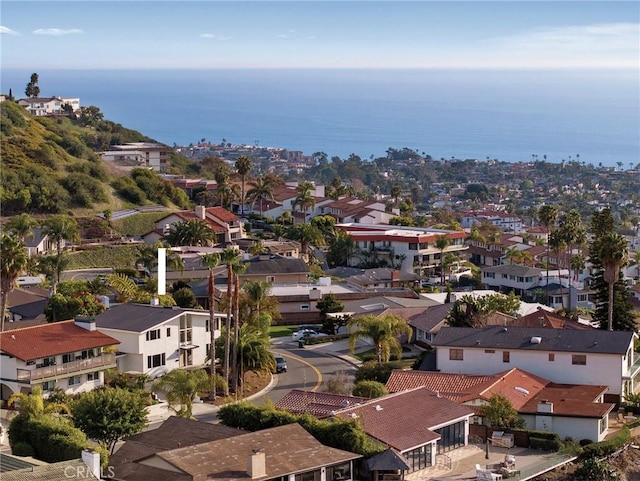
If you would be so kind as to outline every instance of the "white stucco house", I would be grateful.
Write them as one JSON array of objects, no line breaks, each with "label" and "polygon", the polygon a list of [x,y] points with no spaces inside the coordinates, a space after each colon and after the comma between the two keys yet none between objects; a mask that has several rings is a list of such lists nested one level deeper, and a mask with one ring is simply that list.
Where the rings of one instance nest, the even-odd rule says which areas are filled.
[{"label": "white stucco house", "polygon": [[18,100],[18,104],[26,108],[26,109],[31,115],[38,116],[59,115],[66,114],[62,107],[69,104],[75,113],[80,110],[80,98],[63,98],[55,96],[54,97],[40,98],[25,98]]},{"label": "white stucco house", "polygon": [[440,329],[435,340],[437,370],[467,374],[490,374],[515,367],[557,383],[608,386],[604,401],[617,403],[625,392],[634,393],[640,391],[640,357],[634,351],[634,342],[638,335],[630,331],[608,331],[593,329],[586,330],[491,326],[483,328],[468,328],[448,327]]},{"label": "white stucco house", "polygon": [[[96,322],[100,330],[118,340],[117,367],[118,371],[142,373],[155,378],[176,368],[204,365],[207,361],[210,345],[209,312],[202,310],[192,310],[137,304],[119,304],[112,307],[96,317]],[[219,337],[221,320],[226,314],[216,313],[215,337]]]},{"label": "white stucco house", "polygon": [[143,142],[134,142],[121,145],[112,145],[111,150],[100,152],[102,159],[125,168],[129,170],[136,167],[145,167],[150,168],[155,171],[165,171],[167,166],[170,149],[162,144]]},{"label": "white stucco house", "polygon": [[0,384],[2,400],[6,400],[14,393],[20,392],[29,393],[35,385],[40,385],[45,395],[54,388],[60,388],[70,395],[91,390],[104,385],[104,370],[116,367],[115,353],[106,352],[105,348],[119,344],[118,340],[96,329],[96,322],[91,318],[78,318],[78,319],[34,326],[11,330],[0,333]]}]

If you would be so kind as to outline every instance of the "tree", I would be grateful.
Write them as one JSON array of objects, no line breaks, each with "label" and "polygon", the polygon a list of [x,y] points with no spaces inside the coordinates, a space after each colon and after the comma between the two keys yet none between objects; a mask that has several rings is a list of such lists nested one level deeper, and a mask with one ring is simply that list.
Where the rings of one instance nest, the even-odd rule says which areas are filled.
[{"label": "tree", "polygon": [[174,369],[165,374],[154,383],[154,389],[164,391],[168,405],[179,417],[191,418],[193,402],[198,393],[209,389],[209,379],[205,371],[201,369],[193,370]]},{"label": "tree", "polygon": [[321,246],[326,244],[325,239],[322,233],[317,227],[310,223],[294,225],[287,233],[287,237],[293,240],[300,242],[301,246],[301,254],[306,255],[310,244]]},{"label": "tree", "polygon": [[184,308],[193,308],[197,306],[197,300],[192,290],[188,287],[183,287],[173,292],[172,296],[179,307]]},{"label": "tree", "polygon": [[619,474],[616,469],[604,460],[591,457],[584,460],[584,461],[581,465],[577,467],[574,473],[574,479],[577,481],[591,481],[595,480],[602,481],[617,481],[623,479]]},{"label": "tree", "polygon": [[258,200],[260,204],[260,214],[262,217],[263,211],[263,203],[265,200],[270,201],[274,201],[273,192],[273,184],[268,177],[259,176],[256,180],[249,182],[250,189],[246,193],[248,201],[253,205]]},{"label": "tree", "polygon": [[172,246],[209,246],[214,244],[216,239],[214,231],[201,219],[193,219],[176,222],[170,227],[170,231],[165,240]]},{"label": "tree", "polygon": [[[564,310],[564,299],[563,286],[561,278],[559,273],[560,273],[561,264],[560,260],[562,251],[563,253],[566,247],[565,238],[560,230],[561,229],[553,229],[549,236],[548,243],[550,250],[554,254],[556,261],[556,265],[558,269],[558,276],[560,287],[562,302],[562,306]],[[547,270],[551,261],[547,257]],[[548,277],[547,280],[548,283]]]},{"label": "tree", "polygon": [[44,309],[44,313],[48,322],[54,322],[72,319],[79,315],[88,316],[94,316],[104,312],[105,306],[99,301],[95,295],[86,291],[80,291],[69,295],[65,295],[61,293],[55,293],[49,299]]},{"label": "tree", "polygon": [[30,78],[30,82],[27,85],[25,91],[25,95],[30,98],[38,98],[40,94],[40,89],[38,85],[39,80],[39,76],[37,73],[33,73]]},{"label": "tree", "polygon": [[312,210],[315,209],[316,203],[315,199],[311,193],[315,186],[310,182],[301,182],[296,188],[296,197],[292,203],[292,208],[294,209],[298,208],[301,213],[304,213],[305,221],[306,223],[306,213],[307,209],[311,208]]},{"label": "tree", "polygon": [[43,236],[47,236],[52,243],[56,246],[56,257],[57,261],[56,278],[54,282],[53,291],[55,294],[57,285],[60,281],[60,276],[61,272],[60,265],[60,260],[62,256],[62,249],[64,241],[76,241],[79,237],[79,228],[76,220],[68,215],[58,214],[49,217],[43,224]]},{"label": "tree", "polygon": [[5,226],[7,231],[13,234],[23,241],[27,238],[34,238],[33,228],[38,226],[39,224],[29,213],[22,213],[11,217],[7,222]]},{"label": "tree", "polygon": [[233,310],[233,284],[234,266],[241,263],[240,251],[234,247],[226,247],[221,254],[221,260],[227,267],[227,288],[226,307],[227,311],[225,337],[225,344],[224,351],[225,355],[223,363],[223,374],[226,381],[225,386],[225,396],[228,396],[229,371],[230,363],[231,321]]},{"label": "tree", "polygon": [[140,393],[118,388],[105,387],[83,393],[71,403],[71,411],[74,425],[85,433],[89,438],[97,441],[112,454],[117,442],[126,437],[138,434],[147,424],[147,410],[145,401]]},{"label": "tree", "polygon": [[339,230],[333,238],[328,241],[328,251],[326,254],[326,259],[327,263],[330,268],[341,266],[347,266],[350,258],[354,256],[356,251],[355,243],[349,234],[343,231]]},{"label": "tree", "polygon": [[250,158],[246,156],[242,155],[238,159],[235,164],[236,171],[237,171],[241,178],[242,187],[241,200],[241,216],[244,217],[245,191],[245,185],[246,175],[250,172],[252,163]]},{"label": "tree", "polygon": [[217,185],[216,198],[218,204],[226,208],[229,208],[233,202],[240,199],[241,195],[241,190],[239,185],[230,183],[226,180]]},{"label": "tree", "polygon": [[43,396],[42,386],[38,385],[32,387],[31,393],[28,394],[20,392],[12,394],[6,403],[10,406],[16,405],[19,414],[28,417],[38,417],[47,414],[58,413],[62,412],[69,413],[69,407],[65,404],[47,402]]},{"label": "tree", "polygon": [[435,246],[440,252],[440,256],[441,278],[441,285],[444,285],[444,276],[445,272],[444,265],[444,251],[450,244],[450,239],[446,235],[442,235],[437,237],[435,242]]},{"label": "tree", "polygon": [[234,277],[234,289],[233,300],[234,312],[233,316],[234,324],[234,339],[232,351],[232,358],[234,362],[232,366],[233,383],[232,383],[235,396],[237,400],[238,390],[238,379],[240,371],[238,361],[238,352],[239,332],[241,323],[240,314],[240,280],[239,276],[246,271],[247,267],[244,263],[237,263],[232,266]]},{"label": "tree", "polygon": [[344,308],[344,304],[340,302],[334,294],[330,293],[325,295],[315,304],[320,313],[320,319],[324,328],[331,334],[335,334],[337,328],[346,324],[347,320],[345,316],[335,317],[327,315],[330,313],[342,312]]},{"label": "tree", "polygon": [[88,106],[86,107],[81,107],[80,112],[78,116],[78,121],[81,125],[86,126],[94,126],[100,122],[104,121],[104,116],[98,107],[94,106]]},{"label": "tree", "polygon": [[481,415],[486,418],[490,426],[509,428],[520,428],[525,426],[525,421],[518,417],[518,412],[513,406],[507,397],[501,394],[493,393],[490,398],[488,404],[481,407]]},{"label": "tree", "polygon": [[376,381],[364,380],[356,383],[353,389],[352,394],[353,396],[357,396],[364,397],[372,399],[381,397],[387,395],[388,391],[384,384]]},{"label": "tree", "polygon": [[518,311],[520,304],[520,299],[512,292],[507,295],[498,293],[480,297],[474,297],[470,295],[463,296],[454,303],[448,314],[446,319],[449,326],[456,327],[479,327],[484,324],[483,317],[493,312],[499,312],[507,314],[511,314]]},{"label": "tree", "polygon": [[0,308],[1,324],[0,331],[4,331],[5,318],[9,292],[14,290],[18,276],[23,272],[27,265],[28,258],[25,244],[17,236],[3,232],[0,235],[0,267],[0,287],[1,291],[0,296]]},{"label": "tree", "polygon": [[279,316],[277,298],[270,296],[270,291],[274,283],[267,281],[256,281],[248,280],[243,284],[242,289],[246,295],[244,299],[248,310],[246,318],[249,322],[253,322],[254,318],[262,313],[266,312],[272,317]]},{"label": "tree", "polygon": [[353,352],[357,341],[362,338],[368,338],[372,340],[375,347],[378,363],[388,362],[392,354],[400,357],[402,350],[398,337],[404,333],[410,338],[412,334],[412,330],[405,320],[398,316],[388,314],[381,316],[368,315],[362,316],[358,316],[351,319],[348,324],[352,330],[349,339],[349,347],[351,352]]},{"label": "tree", "polygon": [[203,265],[208,268],[209,272],[208,281],[208,297],[209,319],[210,345],[210,350],[209,354],[210,360],[210,383],[209,400],[216,400],[216,385],[215,381],[216,375],[215,362],[216,358],[215,343],[216,322],[215,321],[215,281],[214,270],[220,263],[220,255],[216,253],[204,254],[202,260]]},{"label": "tree", "polygon": [[620,276],[620,270],[627,260],[627,243],[625,239],[617,233],[611,232],[599,239],[598,254],[598,259],[603,269],[603,277],[608,286],[607,329],[613,331],[614,290],[614,287]]},{"label": "tree", "polygon": [[558,211],[556,207],[552,205],[542,205],[537,213],[537,217],[546,229],[547,244],[547,251],[546,255],[547,259],[546,274],[546,299],[545,304],[549,304],[549,269],[550,247],[550,229],[555,223],[558,215]]}]

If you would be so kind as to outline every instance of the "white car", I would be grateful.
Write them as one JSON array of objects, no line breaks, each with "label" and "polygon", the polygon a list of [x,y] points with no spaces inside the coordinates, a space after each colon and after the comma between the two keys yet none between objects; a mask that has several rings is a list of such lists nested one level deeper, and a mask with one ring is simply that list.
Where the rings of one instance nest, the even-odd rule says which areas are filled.
[{"label": "white car", "polygon": [[292,340],[295,341],[299,341],[300,339],[307,338],[314,338],[319,337],[326,336],[326,334],[317,332],[309,329],[304,329],[296,332],[292,334]]}]

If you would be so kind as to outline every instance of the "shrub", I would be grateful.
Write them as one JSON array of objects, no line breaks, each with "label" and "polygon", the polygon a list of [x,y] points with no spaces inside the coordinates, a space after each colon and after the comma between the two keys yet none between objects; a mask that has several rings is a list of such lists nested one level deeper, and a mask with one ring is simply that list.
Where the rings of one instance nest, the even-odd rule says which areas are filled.
[{"label": "shrub", "polygon": [[25,442],[19,442],[12,446],[12,454],[16,456],[27,457],[33,457],[35,454],[33,447],[29,444]]},{"label": "shrub", "polygon": [[589,439],[581,439],[579,442],[580,446],[584,446],[582,447],[589,445],[593,443],[593,441]]},{"label": "shrub", "polygon": [[578,467],[574,473],[574,479],[577,481],[592,481],[596,480],[601,481],[614,481],[620,479],[616,470],[608,465],[605,461],[599,460],[592,458],[586,460],[582,465]]},{"label": "shrub", "polygon": [[376,381],[372,381],[367,380],[356,383],[352,393],[354,396],[358,396],[370,398],[376,398],[381,397],[389,393],[387,389],[386,389],[385,385]]},{"label": "shrub", "polygon": [[562,442],[558,439],[545,439],[533,437],[529,437],[530,449],[540,449],[540,450],[556,452],[562,448]]},{"label": "shrub", "polygon": [[617,436],[607,441],[590,444],[584,447],[583,454],[584,458],[599,458],[610,454],[621,448],[626,444],[629,443],[631,437],[629,428],[625,425],[617,435]]},{"label": "shrub", "polygon": [[363,363],[358,369],[355,374],[355,382],[367,380],[381,382],[379,383],[385,384],[388,380],[392,371],[395,367],[394,363],[382,363],[380,364],[375,361],[369,361]]}]

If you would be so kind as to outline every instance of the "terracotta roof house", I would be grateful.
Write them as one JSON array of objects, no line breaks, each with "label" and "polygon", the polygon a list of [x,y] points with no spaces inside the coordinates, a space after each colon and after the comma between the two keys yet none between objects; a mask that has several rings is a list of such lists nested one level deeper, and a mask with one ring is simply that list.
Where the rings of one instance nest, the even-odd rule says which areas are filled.
[{"label": "terracotta roof house", "polygon": [[155,451],[132,462],[140,466],[136,471],[128,466],[126,474],[118,475],[113,479],[131,481],[147,481],[151,479],[155,481],[197,481],[216,480],[220,481],[253,480],[266,481],[288,479],[329,479],[353,479],[353,462],[361,457],[360,455],[325,446],[318,441],[298,424],[290,424],[282,426],[161,451]]},{"label": "terracotta roof house", "polygon": [[423,387],[419,387],[370,400],[364,404],[343,409],[334,414],[339,417],[358,419],[369,436],[385,446],[394,449],[409,461],[411,473],[435,465],[436,454],[445,453],[467,445],[469,430],[469,419],[473,414],[473,410],[443,397]]},{"label": "terracotta roof house", "polygon": [[45,394],[55,387],[62,388],[68,395],[91,390],[104,384],[104,370],[116,367],[115,354],[104,352],[104,348],[119,344],[118,340],[96,329],[95,321],[90,318],[79,318],[75,321],[70,320],[7,331],[0,333],[0,373],[1,399],[6,400],[15,392],[30,392],[34,385],[41,385]]},{"label": "terracotta roof house", "polygon": [[420,276],[414,273],[402,271],[390,268],[374,268],[372,269],[360,269],[355,273],[345,278],[346,282],[368,289],[403,287],[412,287],[420,281]]},{"label": "terracotta roof house", "polygon": [[471,421],[478,424],[484,422],[480,414],[479,407],[488,403],[493,394],[500,394],[507,398],[525,421],[528,429],[555,431],[563,438],[568,436],[577,439],[590,439],[597,442],[604,440],[608,433],[608,416],[615,404],[603,402],[607,386],[564,384],[557,384],[513,367],[513,369],[492,375],[470,375],[454,373],[394,370],[385,386],[391,393],[423,386],[448,399],[471,407],[477,414]]},{"label": "terracotta roof house", "polygon": [[335,411],[363,403],[368,402],[369,398],[360,397],[318,392],[293,389],[277,402],[275,406],[280,409],[284,409],[293,413],[298,414],[308,413],[320,419],[330,417]]},{"label": "terracotta roof house", "polygon": [[617,402],[623,392],[640,392],[640,358],[634,351],[634,345],[637,335],[630,331],[607,331],[595,329],[584,330],[574,329],[556,329],[537,327],[509,327],[491,326],[482,328],[467,328],[447,327],[440,330],[434,342],[436,348],[437,368],[444,372],[455,372],[467,374],[488,374],[515,367],[557,383],[607,386],[606,402]]},{"label": "terracotta roof house", "polygon": [[508,324],[515,327],[538,327],[560,329],[578,329],[583,330],[588,329],[592,329],[591,326],[580,323],[550,311],[542,310],[542,309],[524,316],[516,318]]},{"label": "terracotta roof house", "polygon": [[[117,366],[119,371],[143,373],[155,378],[171,370],[181,367],[197,366],[205,364],[210,342],[209,319],[208,311],[164,307],[140,304],[117,304],[95,317],[97,325],[101,331],[119,340]],[[226,318],[224,313],[216,313],[216,337],[220,336],[221,319]]]}]

